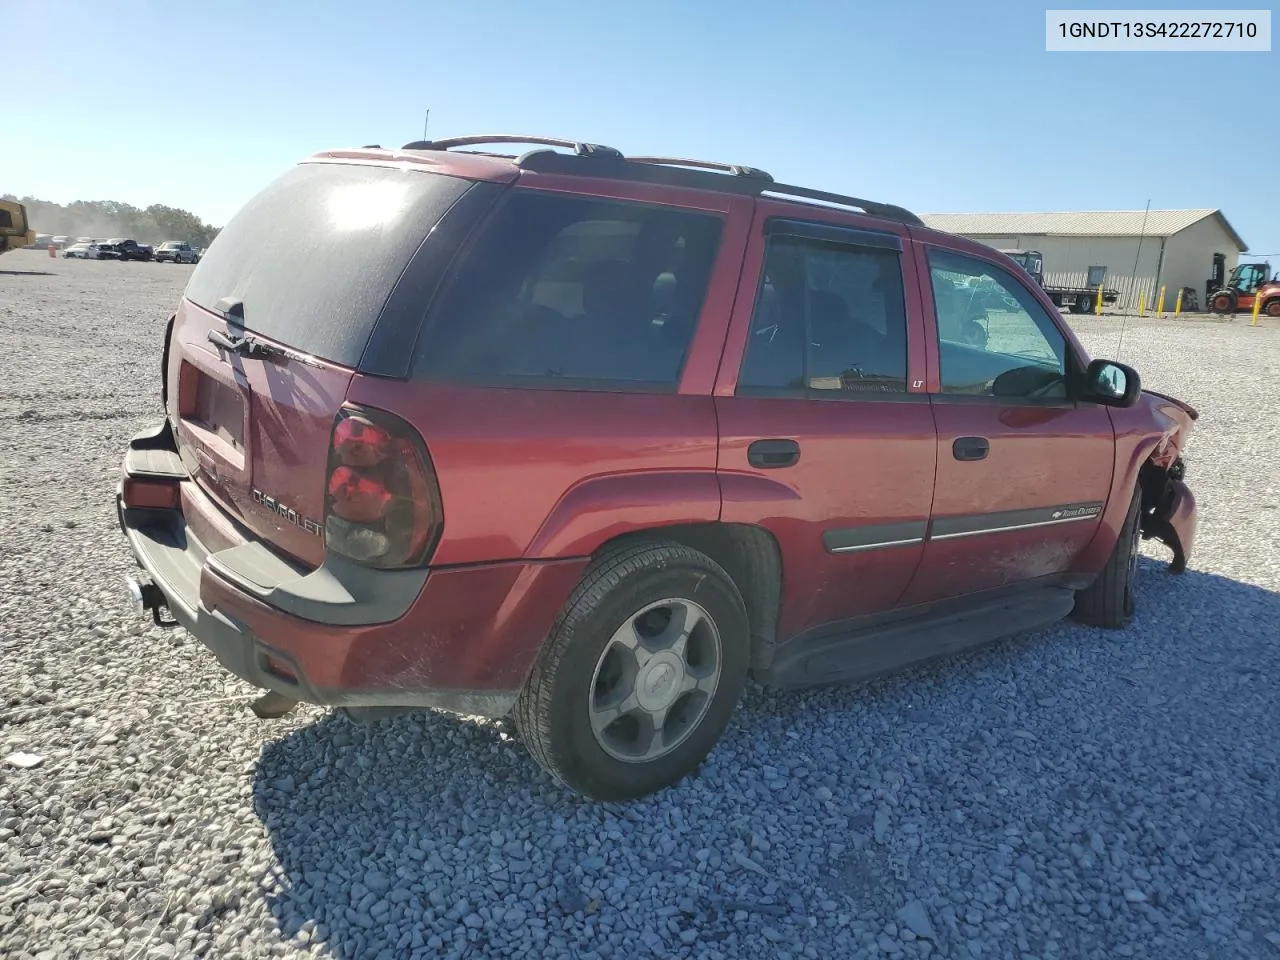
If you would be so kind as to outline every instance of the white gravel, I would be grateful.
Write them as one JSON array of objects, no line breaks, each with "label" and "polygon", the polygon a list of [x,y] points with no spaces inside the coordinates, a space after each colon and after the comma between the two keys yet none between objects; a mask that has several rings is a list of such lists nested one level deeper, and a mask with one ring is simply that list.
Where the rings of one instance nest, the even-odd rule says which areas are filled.
[{"label": "white gravel", "polygon": [[[1067,625],[864,687],[785,696],[754,689],[700,776],[652,800],[624,806],[589,805],[553,788],[503,727],[426,714],[361,728],[314,708],[270,724],[249,715],[250,688],[228,677],[184,633],[151,627],[128,610],[122,580],[132,567],[110,503],[125,440],[157,416],[161,328],[191,268],[170,265],[69,262],[21,251],[0,258],[0,757],[39,755],[39,765],[0,763],[0,955],[6,958],[297,957],[763,957],[1280,958],[1280,697],[1280,480],[1280,324],[1129,321],[1123,353],[1155,388],[1177,392],[1203,411],[1188,470],[1202,507],[1202,531],[1188,574],[1170,578],[1156,549],[1140,568],[1140,613],[1134,626],[1117,634]],[[1114,352],[1120,320],[1071,318],[1097,353]]]}]

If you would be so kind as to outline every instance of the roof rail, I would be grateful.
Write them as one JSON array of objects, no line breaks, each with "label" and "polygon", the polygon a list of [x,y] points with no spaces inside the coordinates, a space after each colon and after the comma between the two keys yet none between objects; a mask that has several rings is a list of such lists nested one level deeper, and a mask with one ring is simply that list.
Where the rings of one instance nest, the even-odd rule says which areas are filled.
[{"label": "roof rail", "polygon": [[633,162],[716,171],[730,174],[734,176],[773,181],[772,175],[761,169],[743,165],[729,164],[712,161],[703,161],[690,159],[649,156],[626,156],[627,160]]},{"label": "roof rail", "polygon": [[915,214],[900,206],[802,187],[784,184],[772,183],[761,188],[760,193],[777,194],[784,197],[797,197],[835,205],[858,208],[871,215],[919,226],[925,226],[924,222]]},{"label": "roof rail", "polygon": [[606,157],[621,159],[623,155],[617,149],[603,145],[548,137],[501,134],[457,137],[431,141],[423,140],[409,142],[401,149],[426,150],[446,150],[458,147],[505,143],[520,144],[535,144],[572,149],[575,155],[583,157]]},{"label": "roof rail", "polygon": [[489,144],[525,144],[570,149],[572,155],[547,148],[531,150],[518,156],[493,154],[513,159],[521,169],[551,173],[574,174],[623,179],[754,196],[772,194],[786,198],[807,200],[860,210],[870,215],[918,226],[926,226],[919,217],[903,207],[855,197],[775,182],[770,173],[750,166],[680,158],[652,156],[624,156],[617,148],[572,140],[535,136],[496,134],[458,137],[432,141],[422,140],[405,143],[404,150],[440,150]]}]

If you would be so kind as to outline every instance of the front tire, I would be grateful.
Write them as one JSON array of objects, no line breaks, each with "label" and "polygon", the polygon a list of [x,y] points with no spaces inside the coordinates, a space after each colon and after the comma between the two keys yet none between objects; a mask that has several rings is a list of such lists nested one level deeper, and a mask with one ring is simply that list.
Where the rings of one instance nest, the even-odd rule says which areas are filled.
[{"label": "front tire", "polygon": [[1136,609],[1134,586],[1141,534],[1140,527],[1141,493],[1139,488],[1134,493],[1126,518],[1108,561],[1102,572],[1090,586],[1077,592],[1073,616],[1080,623],[1111,629],[1121,629],[1130,623]]},{"label": "front tire", "polygon": [[748,665],[749,629],[743,598],[725,571],[707,555],[679,544],[663,541],[636,544],[605,553],[589,567],[552,629],[514,710],[517,727],[534,760],[559,783],[594,800],[621,801],[643,797],[682,779],[697,768],[722,735],[744,687]]}]

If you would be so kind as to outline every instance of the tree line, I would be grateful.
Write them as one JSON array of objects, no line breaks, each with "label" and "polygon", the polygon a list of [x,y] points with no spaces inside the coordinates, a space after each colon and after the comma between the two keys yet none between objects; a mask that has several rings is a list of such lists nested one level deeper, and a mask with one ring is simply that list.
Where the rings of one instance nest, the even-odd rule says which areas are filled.
[{"label": "tree line", "polygon": [[142,210],[130,204],[114,201],[76,201],[63,205],[28,196],[20,198],[6,193],[2,199],[18,201],[26,207],[30,228],[40,233],[55,236],[106,238],[125,237],[144,243],[157,244],[168,240],[185,241],[197,247],[207,247],[220,229],[207,224],[192,212],[155,203]]}]

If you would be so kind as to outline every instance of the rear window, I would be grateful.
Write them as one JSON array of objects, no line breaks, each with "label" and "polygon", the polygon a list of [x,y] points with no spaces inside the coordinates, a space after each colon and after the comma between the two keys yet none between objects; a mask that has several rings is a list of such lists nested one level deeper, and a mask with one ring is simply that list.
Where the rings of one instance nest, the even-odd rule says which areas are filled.
[{"label": "rear window", "polygon": [[243,302],[244,328],[326,360],[356,367],[378,316],[395,283],[428,232],[472,182],[458,178],[382,166],[304,162],[283,175],[247,203],[221,231],[200,260],[188,284],[186,298],[211,310],[225,297]]},{"label": "rear window", "polygon": [[496,214],[435,306],[416,355],[414,373],[423,377],[505,385],[616,389],[620,387],[672,388],[678,380],[706,292],[723,225],[717,216],[674,208],[515,189]]}]

